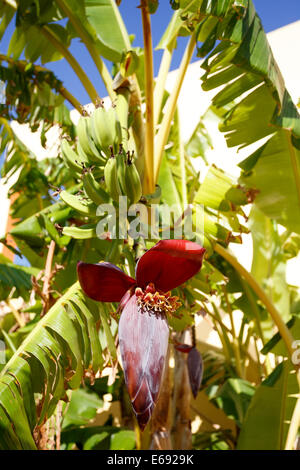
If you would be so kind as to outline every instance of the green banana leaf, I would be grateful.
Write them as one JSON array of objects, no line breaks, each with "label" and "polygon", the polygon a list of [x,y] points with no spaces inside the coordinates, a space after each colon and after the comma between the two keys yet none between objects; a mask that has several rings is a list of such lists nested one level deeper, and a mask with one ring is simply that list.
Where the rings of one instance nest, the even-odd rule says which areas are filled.
[{"label": "green banana leaf", "polygon": [[121,62],[122,54],[130,49],[130,40],[123,21],[114,0],[85,0],[85,8],[87,19],[96,32],[100,45],[99,47],[101,55],[109,60],[116,62]]},{"label": "green banana leaf", "polygon": [[[102,365],[103,361],[101,348],[96,324],[99,319],[98,309],[90,302],[86,307],[86,301],[80,289],[79,284],[75,283],[55,304],[49,311],[37,324],[1,371],[0,376],[0,449],[35,449],[32,433],[35,425],[42,422],[45,416],[50,417],[56,407],[58,400],[65,395],[65,386],[78,389],[85,369],[97,371]],[[34,393],[41,393],[43,397],[43,405],[37,417],[34,399]]]},{"label": "green banana leaf", "polygon": [[292,367],[290,361],[284,361],[276,367],[276,368],[258,388],[253,397],[248,409],[243,426],[240,433],[237,446],[237,450],[277,450],[284,449],[289,424],[294,408],[298,391],[296,375],[291,373]]},{"label": "green banana leaf", "polygon": [[[281,241],[277,231],[276,222],[265,216],[254,204],[249,217],[249,225],[252,231],[253,247],[253,255],[251,272],[254,277],[262,286],[286,322],[290,319],[290,304],[289,291],[286,279],[286,260],[281,247]],[[262,328],[268,340],[272,335],[272,322],[269,318],[266,322],[262,322]]]},{"label": "green banana leaf", "polygon": [[272,138],[240,165],[244,171],[240,181],[248,187],[253,189],[258,192],[255,199],[256,206],[267,215],[296,233],[300,233],[300,151],[292,144],[290,132],[285,130],[280,130]]},{"label": "green banana leaf", "polygon": [[5,300],[9,295],[12,289],[15,288],[13,296],[16,297],[20,296],[25,299],[29,299],[30,291],[32,287],[31,280],[32,275],[37,275],[39,271],[37,268],[29,267],[19,266],[11,262],[4,256],[0,254],[0,300]]},{"label": "green banana leaf", "polygon": [[85,425],[96,416],[97,410],[103,406],[103,402],[96,393],[94,393],[82,388],[69,392],[71,396],[68,404],[63,404],[66,411],[64,414],[63,423],[63,429],[67,429],[69,427],[80,426]]},{"label": "green banana leaf", "polygon": [[[228,146],[244,147],[269,137],[268,141],[240,165],[244,171],[241,180],[247,187],[257,191],[257,204],[266,215],[275,219],[288,228],[298,233],[300,229],[300,159],[299,154],[300,120],[298,111],[285,88],[283,79],[274,58],[261,24],[251,0],[239,3],[242,14],[234,13],[235,2],[227,2],[226,21],[218,25],[217,32],[211,31],[204,41],[210,41],[216,36],[220,41],[208,56],[202,66],[206,71],[203,77],[203,89],[210,90],[223,85],[223,89],[213,98],[213,106],[220,107],[226,105],[226,110],[221,111],[221,119],[220,130],[225,133]],[[200,10],[211,15],[211,9],[221,9],[225,2],[217,1],[212,5],[203,1]]]}]

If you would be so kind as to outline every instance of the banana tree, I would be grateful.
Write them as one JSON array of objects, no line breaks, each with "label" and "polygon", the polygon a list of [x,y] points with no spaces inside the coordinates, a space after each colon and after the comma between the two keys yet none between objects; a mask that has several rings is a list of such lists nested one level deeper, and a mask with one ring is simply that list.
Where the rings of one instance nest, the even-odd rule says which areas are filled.
[{"label": "banana tree", "polygon": [[[252,0],[179,0],[170,2],[171,20],[158,45],[163,51],[158,77],[154,78],[151,16],[159,13],[158,1],[141,0],[140,10],[145,48],[134,47],[114,0],[21,0],[1,0],[0,38],[12,32],[6,54],[0,54],[0,77],[6,89],[0,117],[1,153],[6,153],[1,177],[16,179],[8,194],[15,195],[10,212],[16,223],[3,243],[14,253],[26,258],[31,267],[25,269],[3,258],[0,268],[1,307],[0,334],[6,346],[6,359],[0,370],[0,447],[4,449],[192,449],[296,449],[300,422],[299,291],[285,281],[286,262],[300,252],[300,118],[277,66]],[[201,119],[187,142],[183,141],[177,104],[184,78],[195,50],[203,62],[202,89],[218,89],[210,108],[229,147],[258,147],[242,163],[238,180],[207,162],[206,149],[214,143]],[[47,144],[47,130],[55,128],[61,146],[55,159],[40,159],[16,136],[13,120],[40,132],[42,146]],[[85,107],[46,65],[64,58],[89,95],[91,104]],[[73,40],[81,40],[108,93],[105,103],[77,57],[69,50]],[[249,273],[230,251],[230,243],[242,243],[243,234],[251,232],[253,241],[253,262]],[[182,35],[188,39],[171,93],[166,92],[166,81],[177,41]],[[213,346],[204,340],[200,329],[206,324],[216,332],[220,346]],[[199,159],[207,168],[206,177],[199,179]],[[76,109],[80,117],[74,125],[69,108]],[[22,297],[22,303],[17,305],[14,297]]]}]

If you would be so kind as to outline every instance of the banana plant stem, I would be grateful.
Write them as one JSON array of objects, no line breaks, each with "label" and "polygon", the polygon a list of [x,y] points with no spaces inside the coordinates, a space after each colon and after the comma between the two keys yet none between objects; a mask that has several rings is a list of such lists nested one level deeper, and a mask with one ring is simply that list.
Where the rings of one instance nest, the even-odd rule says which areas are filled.
[{"label": "banana plant stem", "polygon": [[[220,245],[216,243],[215,247],[215,251],[230,263],[236,270],[243,277],[266,307],[278,329],[281,336],[287,348],[290,358],[291,358],[294,352],[293,346],[294,339],[290,331],[282,319],[279,313],[267,295],[255,279],[236,259],[231,253]],[[292,449],[297,435],[300,420],[299,411],[300,406],[299,402],[300,398],[298,398],[296,405],[294,409],[293,416],[289,428],[285,449],[287,450]],[[296,372],[297,381],[300,389],[300,370],[299,365],[293,364]]]},{"label": "banana plant stem", "polygon": [[64,87],[60,87],[58,91],[74,108],[75,109],[82,115],[84,115],[84,111],[83,107],[79,101]]},{"label": "banana plant stem", "polygon": [[52,264],[54,256],[55,248],[55,241],[51,240],[48,251],[45,268],[44,282],[42,292],[43,295],[45,300],[45,303],[43,307],[43,313],[47,312],[49,308],[50,294],[51,276],[52,268]]},{"label": "banana plant stem", "polygon": [[196,43],[196,36],[194,32],[191,37],[187,46],[180,65],[177,76],[175,84],[172,92],[168,100],[166,112],[164,116],[159,130],[157,136],[155,144],[154,174],[154,181],[157,182],[160,167],[164,151],[165,146],[167,142],[172,122],[176,108],[178,98],[182,85],[188,66],[192,57],[193,53]]},{"label": "banana plant stem", "polygon": [[176,38],[169,46],[165,48],[161,62],[159,71],[155,86],[154,93],[154,128],[156,129],[158,122],[165,89],[166,80],[168,75],[171,63],[174,47],[176,42]]},{"label": "banana plant stem", "polygon": [[[218,319],[218,323],[221,329],[222,334],[219,333],[219,335],[221,342],[226,345],[227,355],[228,360],[229,364],[231,363],[231,359],[233,354],[232,345],[231,343],[224,324],[223,324],[221,316],[217,307],[214,302],[211,302],[212,306],[215,313],[216,318]],[[223,342],[224,339],[224,343]]]},{"label": "banana plant stem", "polygon": [[146,130],[145,135],[146,139],[145,150],[145,171],[146,184],[148,191],[150,194],[154,192],[154,182],[153,178],[154,172],[154,115],[153,96],[154,88],[153,65],[152,35],[151,30],[151,22],[147,2],[146,0],[141,0],[141,9],[143,29],[145,64],[145,87],[146,109]]},{"label": "banana plant stem", "polygon": [[263,343],[265,345],[265,341],[264,334],[261,327],[260,320],[260,316],[258,308],[252,293],[247,284],[244,280],[240,275],[240,279],[245,291],[245,293],[248,299],[255,317],[255,322],[257,329],[259,335]]},{"label": "banana plant stem", "polygon": [[20,328],[24,327],[25,326],[25,322],[24,320],[18,311],[13,305],[11,301],[8,298],[7,300],[7,304],[11,310]]},{"label": "banana plant stem", "polygon": [[[186,179],[186,174],[185,157],[185,153],[184,144],[182,138],[180,138],[179,145],[179,157],[180,161],[181,179],[181,191],[182,197],[183,211],[186,210],[188,202],[187,188]],[[180,117],[178,115],[179,127],[180,130]]]},{"label": "banana plant stem", "polygon": [[267,295],[259,284],[255,279],[237,260],[231,253],[220,245],[216,243],[215,247],[215,251],[219,254],[231,264],[236,270],[248,283],[252,288],[261,301],[263,302],[277,327],[282,338],[285,343],[289,353],[291,357],[295,349],[292,348],[292,344],[294,340],[292,335],[282,319],[279,313]]},{"label": "banana plant stem", "polygon": [[289,427],[289,429],[285,446],[285,450],[292,450],[294,447],[296,439],[300,425],[300,397],[298,397],[293,413],[291,421]]},{"label": "banana plant stem", "polygon": [[108,93],[111,101],[115,101],[116,95],[113,89],[112,79],[107,69],[89,35],[86,31],[82,23],[73,13],[64,0],[55,0],[56,3],[67,16],[72,24],[78,35],[82,41],[85,45],[90,55],[93,60],[98,71],[104,83]]},{"label": "banana plant stem", "polygon": [[238,339],[237,338],[232,309],[229,300],[225,286],[223,286],[223,291],[227,306],[229,316],[231,325],[231,332],[233,339],[233,349],[235,354],[236,368],[238,373],[241,378],[245,378],[243,376],[243,370],[241,362],[241,358]]},{"label": "banana plant stem", "polygon": [[94,86],[80,65],[68,49],[55,35],[46,25],[38,29],[53,45],[64,57],[77,75],[88,94],[92,101],[96,104],[98,104],[100,99],[98,94]]}]

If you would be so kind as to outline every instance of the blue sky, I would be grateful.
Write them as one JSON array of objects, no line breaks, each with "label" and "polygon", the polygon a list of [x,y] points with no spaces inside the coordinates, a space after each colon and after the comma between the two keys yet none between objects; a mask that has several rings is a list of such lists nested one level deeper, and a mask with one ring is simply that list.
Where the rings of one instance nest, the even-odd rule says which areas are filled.
[{"label": "blue sky", "polygon": [[[300,19],[300,0],[253,0],[257,11],[262,21],[265,31],[269,32]],[[135,34],[134,46],[143,46],[143,35],[142,31],[140,9],[136,7],[140,4],[140,0],[122,0],[120,10],[129,34]],[[151,17],[152,21],[152,27],[153,43],[155,47],[158,43],[160,38],[168,24],[173,13],[168,0],[160,0],[157,12]],[[83,103],[87,103],[89,99],[84,89],[72,72],[68,65],[61,61],[50,65],[51,69],[56,72],[59,77],[64,76],[66,85],[77,97]],[[92,63],[88,59],[84,47],[78,43],[74,43],[71,48],[73,53],[84,65],[85,70],[87,70],[90,77],[97,87],[102,98],[106,94],[104,86],[99,81],[99,75]],[[176,51],[173,60],[171,68],[178,68],[186,43],[186,38],[179,38]],[[159,64],[162,53],[161,51],[155,51],[154,58],[154,63],[155,73],[157,73],[159,68]],[[196,53],[192,60],[197,60]]]},{"label": "blue sky", "polygon": [[[253,0],[266,32],[268,32],[300,19],[300,0]],[[143,46],[143,41],[140,12],[137,7],[141,1],[137,0],[122,0],[120,10],[128,30],[129,34],[135,34],[134,46]],[[83,104],[90,101],[84,89],[70,67],[64,60],[46,65],[59,77],[64,81],[65,85],[79,100]],[[102,97],[106,95],[105,88],[99,79],[99,75],[88,55],[84,46],[77,41],[73,41],[71,48],[73,54],[81,64],[86,71]],[[169,0],[161,0],[156,14],[152,16],[152,23],[153,43],[156,46],[169,21],[173,12],[169,4]],[[180,37],[174,56],[171,69],[177,68],[180,62],[185,47],[186,39]],[[157,50],[154,55],[154,62],[155,72],[157,73],[162,52]],[[4,37],[0,45],[0,52],[5,53],[7,49],[8,40]],[[12,24],[9,29],[12,32],[14,26]],[[196,54],[192,60],[197,60]]]},{"label": "blue sky", "polygon": [[[300,0],[253,0],[256,9],[262,21],[265,31],[269,32],[300,19]],[[143,46],[143,35],[142,31],[140,9],[136,7],[140,4],[140,0],[121,0],[120,10],[129,34],[135,34],[134,46]],[[158,43],[160,38],[169,22],[173,12],[169,4],[169,0],[160,0],[157,12],[151,17],[152,21],[152,27],[153,43],[155,47]],[[179,38],[176,51],[172,63],[172,69],[177,68],[180,62],[186,43],[186,38]],[[155,73],[157,73],[159,68],[159,64],[162,52],[157,50],[154,55],[154,63]],[[98,82],[98,73],[91,64],[89,70],[91,78]],[[88,98],[85,93],[80,84],[78,84],[78,91],[84,102],[88,102]],[[104,86],[99,86],[102,97],[105,93]],[[81,47],[74,46],[74,52],[81,52]],[[196,53],[192,60],[197,60]],[[66,83],[68,88],[69,78]],[[70,81],[73,87],[75,83]]]}]

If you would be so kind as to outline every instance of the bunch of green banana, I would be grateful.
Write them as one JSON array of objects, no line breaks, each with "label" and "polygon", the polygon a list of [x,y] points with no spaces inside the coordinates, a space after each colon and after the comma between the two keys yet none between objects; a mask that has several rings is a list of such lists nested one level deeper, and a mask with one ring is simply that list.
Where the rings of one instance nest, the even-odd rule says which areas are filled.
[{"label": "bunch of green banana", "polygon": [[80,118],[76,127],[76,130],[78,138],[77,150],[79,155],[83,158],[85,157],[88,161],[92,163],[96,163],[104,165],[106,161],[106,156],[101,151],[95,144],[92,134],[91,121],[91,117],[80,117]]},{"label": "bunch of green banana", "polygon": [[140,199],[142,195],[142,187],[139,174],[135,165],[133,161],[133,154],[130,154],[130,152],[125,152],[122,145],[120,145],[119,152],[116,157],[117,175],[120,189],[123,195],[127,196],[129,204],[133,204],[137,203]]},{"label": "bunch of green banana", "polygon": [[130,151],[126,153],[121,145],[120,145],[118,154],[115,156],[111,147],[111,156],[107,162],[104,170],[104,174],[106,186],[108,192],[114,201],[118,202],[121,195],[127,196],[129,204],[134,204],[138,202],[142,195],[142,187],[139,174],[133,160],[133,155],[130,155]]},{"label": "bunch of green banana", "polygon": [[122,136],[120,123],[117,117],[115,109],[111,107],[108,111],[101,107],[100,107],[94,111],[91,117],[91,129],[93,141],[95,142],[96,147],[102,151],[108,158],[110,155],[110,146],[116,151],[118,147],[122,140]]},{"label": "bunch of green banana", "polygon": [[104,176],[105,180],[106,188],[108,192],[114,201],[119,202],[119,196],[122,195],[122,194],[118,178],[117,167],[117,160],[113,153],[111,153],[111,157],[108,159],[104,169]]}]

